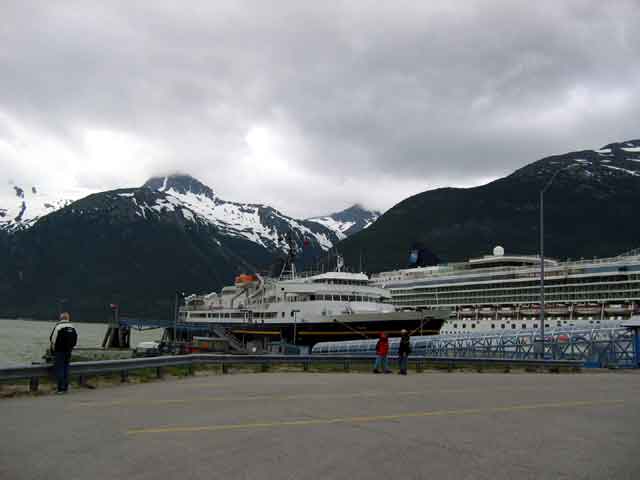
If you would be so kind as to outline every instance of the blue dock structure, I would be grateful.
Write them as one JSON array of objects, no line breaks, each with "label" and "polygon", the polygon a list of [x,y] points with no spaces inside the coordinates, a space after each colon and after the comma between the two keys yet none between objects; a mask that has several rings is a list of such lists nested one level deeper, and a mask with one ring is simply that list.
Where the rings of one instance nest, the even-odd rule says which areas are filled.
[{"label": "blue dock structure", "polygon": [[[640,351],[640,317],[636,317],[634,326],[623,324],[613,327],[600,327],[588,329],[574,327],[551,329],[545,333],[545,347],[544,358],[551,360],[581,360],[585,362],[585,367],[600,368],[638,368]],[[540,334],[539,330],[524,330],[512,333],[487,334],[483,333],[428,336],[413,336],[411,340],[413,354],[432,357],[455,358],[489,358],[530,360],[539,357]],[[348,354],[361,355],[375,352],[376,340],[343,341],[317,343],[312,350],[312,354]],[[390,343],[390,355],[396,355],[400,340],[391,338]]]},{"label": "blue dock structure", "polygon": [[632,336],[634,347],[634,364],[635,368],[640,368],[640,316],[634,316],[620,325],[632,332]]}]

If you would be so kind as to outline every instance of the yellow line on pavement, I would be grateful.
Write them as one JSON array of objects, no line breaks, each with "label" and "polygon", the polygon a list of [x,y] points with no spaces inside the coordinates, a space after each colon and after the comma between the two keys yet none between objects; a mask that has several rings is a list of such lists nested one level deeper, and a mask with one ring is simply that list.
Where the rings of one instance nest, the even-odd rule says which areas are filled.
[{"label": "yellow line on pavement", "polygon": [[131,429],[127,431],[128,435],[150,434],[157,433],[176,433],[213,432],[235,430],[244,430],[296,426],[325,425],[335,424],[380,422],[398,420],[408,418],[447,416],[455,416],[509,412],[543,409],[581,407],[616,405],[624,404],[624,400],[608,400],[606,401],[577,401],[546,403],[487,408],[425,411],[373,416],[358,416],[299,420],[289,420],[262,422],[198,426],[181,426]]},{"label": "yellow line on pavement", "polygon": [[[422,391],[401,391],[397,392],[381,391],[370,391],[346,393],[314,393],[271,395],[255,395],[249,394],[241,396],[207,396],[183,399],[151,399],[133,400],[127,399],[104,402],[88,401],[76,402],[72,406],[81,407],[116,407],[125,406],[178,405],[203,402],[246,401],[276,400],[335,399],[410,396],[424,396],[436,394],[485,392],[487,387],[479,387],[477,388],[437,389]],[[554,389],[556,387],[522,386],[520,387],[497,387],[490,389],[494,391],[517,391]]]}]

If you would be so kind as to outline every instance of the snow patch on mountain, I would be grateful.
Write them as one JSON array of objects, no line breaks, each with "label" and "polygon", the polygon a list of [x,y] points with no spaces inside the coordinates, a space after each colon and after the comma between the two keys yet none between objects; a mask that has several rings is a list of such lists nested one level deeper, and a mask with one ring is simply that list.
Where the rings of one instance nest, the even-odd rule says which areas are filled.
[{"label": "snow patch on mountain", "polygon": [[330,216],[325,217],[320,217],[310,218],[309,221],[321,224],[333,231],[334,231],[340,240],[347,238],[347,234],[345,232],[347,231],[355,225],[355,222],[341,222],[334,219]]},{"label": "snow patch on mountain", "polygon": [[640,176],[640,172],[638,172],[631,170],[626,169],[618,167],[616,167],[608,165],[602,165],[606,168],[608,168],[614,170],[619,171],[635,176]]},{"label": "snow patch on mountain", "polygon": [[357,204],[346,209],[326,216],[309,218],[308,221],[314,222],[322,225],[335,233],[337,237],[341,240],[370,226],[381,215],[380,212],[368,210]]},{"label": "snow patch on mountain", "polygon": [[145,187],[161,192],[167,197],[154,208],[168,208],[168,203],[185,207],[196,216],[184,215],[188,219],[196,218],[214,225],[222,234],[233,237],[246,239],[270,250],[283,250],[286,246],[283,235],[290,231],[296,231],[301,238],[314,239],[322,250],[329,250],[338,238],[331,238],[330,232],[321,227],[313,228],[305,222],[291,218],[272,208],[264,205],[231,202],[218,198],[210,188],[202,184],[195,179],[186,175],[176,175],[162,178],[154,178],[145,183]]},{"label": "snow patch on mountain", "polygon": [[61,198],[39,190],[36,186],[25,188],[10,183],[3,188],[0,188],[0,230],[11,231],[28,228],[32,225],[39,219],[44,216],[70,204],[74,200],[67,198]]},{"label": "snow patch on mountain", "polygon": [[611,143],[597,150],[586,150],[547,157],[524,167],[515,172],[510,176],[523,178],[526,182],[535,177],[544,185],[554,175],[566,178],[574,178],[577,183],[587,178],[592,185],[597,184],[601,187],[607,185],[612,176],[620,178],[629,177],[640,178],[640,140],[629,140],[631,141]]}]

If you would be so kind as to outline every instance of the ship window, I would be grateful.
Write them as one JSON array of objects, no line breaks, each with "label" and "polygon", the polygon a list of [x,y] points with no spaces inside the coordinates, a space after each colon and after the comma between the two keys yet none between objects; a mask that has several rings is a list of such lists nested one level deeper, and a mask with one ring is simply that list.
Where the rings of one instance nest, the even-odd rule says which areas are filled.
[{"label": "ship window", "polygon": [[494,329],[495,328],[495,324],[491,324],[491,328]]},{"label": "ship window", "polygon": [[282,317],[286,316],[285,315],[285,312],[282,312]]},{"label": "ship window", "polygon": [[534,329],[537,329],[538,327],[537,323],[536,325],[535,323],[533,326]]},{"label": "ship window", "polygon": [[515,329],[516,328],[516,324],[512,324],[512,329]]},{"label": "ship window", "polygon": [[504,329],[505,328],[505,324],[501,324],[501,329]]},{"label": "ship window", "polygon": [[476,324],[472,323],[471,326],[471,327],[475,329],[476,328]]},{"label": "ship window", "polygon": [[456,329],[459,327],[457,326],[459,325],[455,324],[452,326]]},{"label": "ship window", "polygon": [[466,328],[466,324],[463,323],[462,326],[463,330],[464,329]]}]

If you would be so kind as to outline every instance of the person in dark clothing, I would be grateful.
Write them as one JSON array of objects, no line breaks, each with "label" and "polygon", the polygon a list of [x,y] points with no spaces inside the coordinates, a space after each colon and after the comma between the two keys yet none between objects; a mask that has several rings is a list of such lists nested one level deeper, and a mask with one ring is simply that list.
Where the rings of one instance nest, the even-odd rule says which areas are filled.
[{"label": "person in dark clothing", "polygon": [[407,375],[407,369],[408,357],[411,352],[411,348],[410,337],[407,331],[403,329],[401,332],[401,337],[398,350],[399,358],[399,365],[400,369],[399,374],[403,375]]},{"label": "person in dark clothing", "polygon": [[54,369],[57,381],[57,393],[61,394],[68,392],[69,376],[69,365],[71,357],[71,353],[77,342],[77,333],[70,321],[69,314],[65,312],[60,315],[60,321],[55,324],[50,336],[50,346],[54,361]]},{"label": "person in dark clothing", "polygon": [[374,366],[374,373],[381,373],[381,371],[385,373],[391,373],[388,369],[388,360],[387,358],[389,350],[389,343],[386,334],[382,332],[378,341],[376,345],[376,358]]}]

